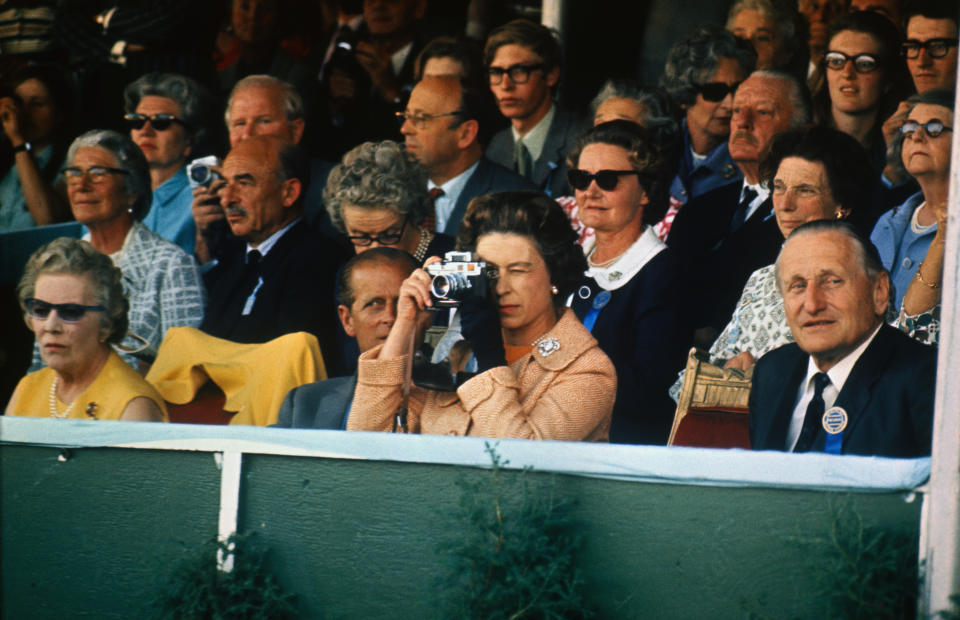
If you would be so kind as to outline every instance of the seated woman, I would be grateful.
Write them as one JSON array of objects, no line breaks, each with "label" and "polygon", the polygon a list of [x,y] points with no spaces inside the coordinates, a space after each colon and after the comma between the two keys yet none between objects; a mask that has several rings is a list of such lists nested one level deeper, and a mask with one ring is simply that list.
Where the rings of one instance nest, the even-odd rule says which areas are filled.
[{"label": "seated woman", "polygon": [[445,234],[431,232],[428,220],[433,220],[432,206],[427,189],[427,176],[422,166],[396,142],[386,140],[379,142],[366,142],[349,151],[331,172],[323,192],[323,199],[334,225],[348,237],[357,253],[379,246],[391,247],[405,251],[412,255],[421,263],[429,256],[441,256],[453,247],[453,239]]},{"label": "seated woman", "polygon": [[149,168],[142,152],[128,137],[109,130],[95,130],[83,134],[72,143],[67,154],[68,165],[64,170],[69,201],[75,219],[88,228],[87,240],[98,250],[109,256],[122,272],[124,289],[130,304],[130,331],[136,336],[122,343],[127,352],[122,355],[133,367],[152,361],[167,329],[177,326],[199,326],[203,318],[205,294],[196,261],[180,248],[149,230],[140,222],[149,210],[152,198]]},{"label": "seated woman", "polygon": [[923,260],[919,265],[915,276],[906,290],[897,323],[899,328],[913,338],[926,344],[938,345],[939,341],[942,282],[947,232],[948,206],[946,200],[932,205],[937,218],[936,231]]},{"label": "seated woman", "polygon": [[[761,175],[772,188],[773,207],[779,229],[785,239],[796,228],[808,221],[850,218],[857,210],[869,208],[872,186],[878,182],[866,151],[853,137],[834,129],[815,126],[783,133],[774,139],[768,156],[761,168]],[[746,370],[764,353],[794,341],[785,316],[782,296],[777,288],[773,264],[754,271],[748,280],[730,321],[712,345],[709,353],[710,363]],[[675,399],[680,391],[683,372],[670,390]]]},{"label": "seated woman", "polygon": [[690,336],[680,303],[683,280],[676,255],[654,233],[652,225],[660,220],[668,207],[670,183],[676,171],[677,159],[673,157],[680,134],[647,130],[627,121],[614,121],[593,127],[579,138],[570,157],[569,183],[574,189],[582,221],[596,231],[595,241],[584,246],[589,267],[573,297],[572,307],[616,366],[618,383],[611,430],[611,441],[625,443],[666,444],[675,409],[666,392],[682,362]]},{"label": "seated woman", "polygon": [[61,237],[41,247],[30,258],[18,287],[18,297],[28,326],[34,333],[46,368],[29,374],[20,381],[5,411],[5,415],[108,420],[167,421],[167,414],[162,399],[155,389],[126,364],[111,347],[122,341],[128,325],[127,314],[129,305],[121,283],[123,276],[110,260],[85,241]]},{"label": "seated woman", "polygon": [[[410,386],[406,424],[410,432],[420,433],[563,440],[607,441],[617,381],[613,365],[571,310],[564,308],[564,300],[572,293],[586,266],[583,255],[558,204],[539,192],[514,191],[491,194],[474,199],[458,235],[458,248],[472,252],[488,265],[490,295],[468,297],[462,304],[463,332],[477,359],[479,373],[461,384],[455,392],[441,392]],[[431,278],[425,270],[416,270],[401,286],[396,319],[384,344],[361,354],[357,386],[346,429],[390,431],[403,401],[405,372],[418,329],[431,321]]]},{"label": "seated woman", "polygon": [[938,206],[947,202],[949,188],[954,108],[953,93],[940,89],[909,97],[906,119],[894,144],[895,152],[909,174],[919,182],[921,191],[909,197],[906,202],[881,216],[869,237],[879,251],[885,268],[890,272],[896,309],[901,306],[906,290],[915,276],[938,229],[937,214]]}]

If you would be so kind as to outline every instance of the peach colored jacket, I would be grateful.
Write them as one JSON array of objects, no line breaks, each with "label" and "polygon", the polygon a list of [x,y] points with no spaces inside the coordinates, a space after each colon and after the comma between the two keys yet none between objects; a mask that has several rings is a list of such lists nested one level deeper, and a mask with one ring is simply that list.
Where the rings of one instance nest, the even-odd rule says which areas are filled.
[{"label": "peach colored jacket", "polygon": [[[616,390],[616,374],[613,365],[571,310],[567,309],[561,318],[533,349],[532,353],[507,366],[493,368],[470,379],[453,392],[439,392],[411,386],[407,428],[414,433],[580,441],[608,441],[611,416]],[[360,356],[357,386],[347,425],[347,430],[392,431],[394,415],[401,403],[404,372],[407,356],[384,360],[374,359],[381,348],[377,347]],[[560,346],[551,352],[543,343],[552,338]]]}]

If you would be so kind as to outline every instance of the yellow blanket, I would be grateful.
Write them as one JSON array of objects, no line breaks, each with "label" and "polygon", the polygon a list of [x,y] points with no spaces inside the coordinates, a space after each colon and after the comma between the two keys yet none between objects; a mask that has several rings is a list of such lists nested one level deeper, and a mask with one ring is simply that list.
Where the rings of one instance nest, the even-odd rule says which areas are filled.
[{"label": "yellow blanket", "polygon": [[191,327],[178,327],[169,329],[146,378],[169,403],[184,404],[193,400],[198,389],[210,379],[226,394],[224,410],[236,412],[230,423],[265,426],[276,422],[279,408],[288,391],[300,385],[326,379],[327,375],[316,336],[303,332],[291,333],[262,344],[242,344],[216,338]]}]

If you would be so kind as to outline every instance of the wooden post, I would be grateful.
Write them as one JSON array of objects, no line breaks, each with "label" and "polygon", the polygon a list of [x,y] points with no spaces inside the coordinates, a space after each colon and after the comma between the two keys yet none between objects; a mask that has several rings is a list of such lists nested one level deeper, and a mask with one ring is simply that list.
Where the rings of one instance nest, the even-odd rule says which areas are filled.
[{"label": "wooden post", "polygon": [[[920,617],[929,617],[951,607],[950,595],[960,594],[960,260],[957,255],[960,251],[960,131],[953,131],[950,181],[948,229],[942,295],[942,327],[940,335],[929,494],[925,501],[920,554],[924,559],[924,587],[921,599]],[[957,127],[957,108],[956,103],[952,126]]]}]

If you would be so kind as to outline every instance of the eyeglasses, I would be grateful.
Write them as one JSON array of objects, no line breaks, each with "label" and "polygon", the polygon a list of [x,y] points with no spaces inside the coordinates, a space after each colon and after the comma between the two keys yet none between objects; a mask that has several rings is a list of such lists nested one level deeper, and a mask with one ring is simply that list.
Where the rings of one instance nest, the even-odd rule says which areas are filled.
[{"label": "eyeglasses", "polygon": [[935,38],[922,42],[917,40],[909,39],[903,42],[901,47],[901,51],[904,57],[908,59],[914,59],[918,58],[922,49],[925,49],[930,56],[934,58],[941,58],[946,56],[949,52],[949,48],[958,46],[958,38]]},{"label": "eyeglasses", "polygon": [[366,234],[352,235],[347,237],[353,245],[361,247],[369,246],[375,242],[382,246],[388,246],[393,245],[399,242],[405,229],[408,220],[405,218],[402,225],[398,231],[384,231],[375,235]]},{"label": "eyeglasses", "polygon": [[871,73],[879,68],[880,62],[876,56],[869,54],[859,54],[855,56],[851,56],[838,51],[829,51],[824,56],[824,64],[828,69],[837,71],[843,70],[849,61],[852,61],[854,68],[857,73]]},{"label": "eyeglasses", "polygon": [[141,130],[148,121],[155,131],[163,131],[169,129],[172,123],[178,123],[185,127],[188,125],[181,119],[171,114],[161,113],[150,116],[137,113],[132,113],[124,115],[124,123],[128,130]]},{"label": "eyeglasses", "polygon": [[697,87],[704,100],[711,102],[720,102],[729,94],[734,94],[741,83],[737,82],[733,84],[728,84],[721,82],[711,82],[698,85]]},{"label": "eyeglasses", "polygon": [[63,304],[54,304],[34,298],[28,298],[24,302],[27,312],[31,317],[42,320],[46,320],[52,310],[55,310],[60,320],[70,323],[74,323],[82,320],[87,311],[104,311],[105,307],[98,305],[91,306],[71,303]]},{"label": "eyeglasses", "polygon": [[590,185],[592,181],[596,181],[597,186],[602,190],[607,191],[613,191],[617,186],[619,182],[619,178],[623,176],[634,175],[639,176],[639,172],[635,170],[601,170],[593,174],[581,169],[572,169],[567,171],[567,179],[570,185],[576,190],[586,190]]},{"label": "eyeglasses", "polygon": [[935,138],[939,136],[945,131],[952,131],[952,127],[946,126],[942,121],[936,120],[931,120],[925,123],[920,123],[916,121],[912,121],[908,120],[901,125],[899,129],[900,133],[906,138],[912,138],[921,127],[929,138]]},{"label": "eyeglasses", "polygon": [[129,174],[129,171],[125,169],[115,168],[104,166],[92,166],[86,170],[76,167],[68,167],[63,169],[63,174],[68,183],[77,183],[81,181],[85,175],[89,177],[91,183],[96,184],[103,183],[109,174]]},{"label": "eyeglasses", "polygon": [[418,129],[425,129],[428,122],[437,118],[448,116],[457,116],[462,114],[462,110],[456,110],[452,112],[432,114],[424,113],[395,112],[395,116],[401,125],[409,120],[414,127]]},{"label": "eyeglasses", "polygon": [[508,75],[511,81],[516,84],[523,84],[529,81],[531,72],[537,70],[545,70],[546,67],[544,63],[531,63],[527,64],[515,64],[506,68],[494,67],[488,67],[489,84],[493,85],[497,85],[502,82],[504,75]]}]

